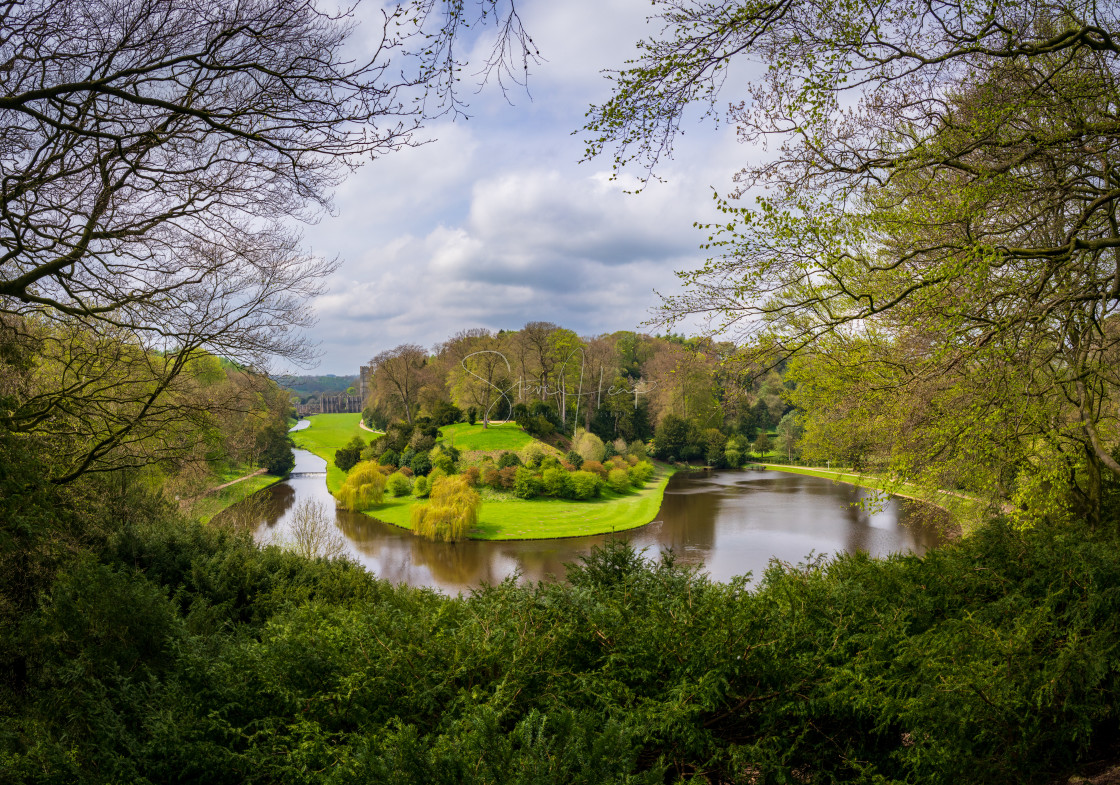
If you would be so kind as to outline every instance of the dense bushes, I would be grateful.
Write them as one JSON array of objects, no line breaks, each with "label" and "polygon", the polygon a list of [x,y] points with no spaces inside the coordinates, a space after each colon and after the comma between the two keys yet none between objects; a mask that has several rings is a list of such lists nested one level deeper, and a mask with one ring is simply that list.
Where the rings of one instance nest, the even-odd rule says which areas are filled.
[{"label": "dense bushes", "polygon": [[879,561],[858,554],[799,569],[773,566],[752,594],[742,580],[720,585],[666,557],[649,564],[624,545],[612,544],[569,571],[570,585],[501,583],[460,599],[381,583],[348,562],[309,561],[205,529],[163,521],[147,529],[132,528],[62,573],[19,629],[17,643],[27,658],[22,675],[4,674],[0,750],[5,782],[72,783],[130,782],[659,783],[695,778],[726,783],[1021,783],[1063,779],[1078,760],[1098,760],[1117,739],[1120,653],[1120,543],[1084,529],[1017,533],[996,524],[924,558],[900,557]]},{"label": "dense bushes", "polygon": [[334,462],[337,467],[343,471],[348,471],[360,461],[362,460],[362,453],[367,446],[361,436],[355,435],[347,445],[335,451]]},{"label": "dense bushes", "polygon": [[386,489],[395,497],[400,497],[409,495],[412,491],[412,483],[408,477],[401,472],[393,472],[387,479],[386,484]]}]

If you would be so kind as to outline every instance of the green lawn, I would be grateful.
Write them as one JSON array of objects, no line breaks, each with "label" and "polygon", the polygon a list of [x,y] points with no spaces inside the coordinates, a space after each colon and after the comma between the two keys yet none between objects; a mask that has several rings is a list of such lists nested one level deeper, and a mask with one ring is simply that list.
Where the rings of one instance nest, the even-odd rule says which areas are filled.
[{"label": "green lawn", "polygon": [[[581,502],[555,499],[518,500],[482,503],[479,525],[472,535],[472,539],[503,540],[558,538],[599,534],[636,528],[652,521],[660,508],[665,488],[674,469],[659,466],[658,472],[645,488],[629,494],[619,495],[606,491],[601,499]],[[379,520],[410,529],[410,499],[387,498],[384,504],[365,513]]]},{"label": "green lawn", "polygon": [[[626,530],[647,524],[656,517],[672,468],[659,467],[658,472],[645,488],[630,494],[618,495],[605,490],[603,498],[584,502],[549,499],[484,502],[480,514],[480,524],[471,537],[491,540],[554,538],[580,536]],[[359,429],[360,414],[317,414],[308,418],[311,423],[309,427],[291,434],[296,445],[325,459],[328,463],[327,485],[332,494],[342,487],[346,474],[333,465],[334,451],[342,447],[357,433],[368,443],[372,435]],[[461,450],[516,451],[536,441],[513,424],[493,425],[489,428],[463,423],[441,428],[441,435]],[[366,513],[372,517],[405,528],[410,528],[410,508],[414,499],[386,497],[385,503]]]},{"label": "green lawn", "polygon": [[460,423],[440,428],[443,439],[461,451],[509,451],[516,452],[536,441],[514,423],[494,424],[485,429],[481,423],[474,424]]}]

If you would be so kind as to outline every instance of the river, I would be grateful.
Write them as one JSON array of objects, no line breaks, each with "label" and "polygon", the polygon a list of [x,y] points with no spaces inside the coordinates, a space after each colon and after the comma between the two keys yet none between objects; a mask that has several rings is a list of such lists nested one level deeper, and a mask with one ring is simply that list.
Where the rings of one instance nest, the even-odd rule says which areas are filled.
[{"label": "river", "polygon": [[[348,540],[349,556],[380,577],[398,583],[435,588],[451,594],[466,591],[485,582],[496,583],[517,572],[530,581],[565,575],[564,562],[572,562],[612,536],[625,537],[651,555],[671,547],[681,561],[700,565],[716,581],[749,572],[759,577],[772,558],[796,564],[808,556],[860,550],[877,557],[896,552],[922,553],[939,542],[939,527],[927,521],[929,508],[892,497],[871,511],[859,503],[870,494],[862,489],[824,479],[769,470],[746,470],[679,473],[671,478],[655,523],[626,533],[556,540],[432,542],[363,514],[336,509],[336,523]],[[269,515],[254,534],[261,543],[284,533],[293,504],[306,496],[335,507],[325,482],[325,461],[306,451],[296,450],[296,466],[290,478],[261,492],[269,500]]]}]

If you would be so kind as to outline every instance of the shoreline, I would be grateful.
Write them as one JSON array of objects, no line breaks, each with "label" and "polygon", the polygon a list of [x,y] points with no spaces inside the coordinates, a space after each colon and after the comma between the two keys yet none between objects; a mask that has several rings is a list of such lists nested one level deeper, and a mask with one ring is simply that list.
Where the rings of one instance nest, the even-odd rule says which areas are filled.
[{"label": "shoreline", "polygon": [[916,491],[911,493],[891,488],[897,483],[899,488],[915,488],[911,484],[884,478],[880,476],[846,471],[833,470],[823,467],[804,467],[785,464],[751,463],[741,467],[756,466],[766,470],[772,470],[822,478],[927,504],[941,510],[953,518],[955,523],[962,533],[966,533],[968,528],[965,524],[973,524],[981,519],[980,507],[982,501],[963,494],[942,490],[936,490],[931,493],[943,495],[940,499],[932,498],[928,495],[917,495]]},{"label": "shoreline", "polygon": [[[665,487],[678,468],[655,460],[658,472],[645,487],[626,494],[586,501],[577,501],[549,498],[484,503],[478,528],[483,531],[466,538],[475,541],[510,541],[564,539],[587,536],[595,536],[633,530],[655,522],[663,501]],[[333,465],[333,448],[309,437],[315,422],[310,419],[311,425],[292,433],[296,446],[326,461],[327,465],[326,489],[333,495],[342,484],[346,474]],[[389,499],[377,508],[361,513],[374,520],[407,531],[412,528],[405,524],[412,501],[406,503],[401,499]],[[606,520],[600,525],[581,531],[579,517],[596,514]],[[610,524],[613,515],[624,514],[627,508],[633,508],[633,516],[626,522]],[[555,531],[535,535],[521,527],[553,527]],[[488,511],[499,513],[498,519],[484,520]],[[516,520],[507,519],[520,514],[524,516]],[[367,430],[357,425],[353,431]],[[554,514],[559,520],[551,519]]]}]

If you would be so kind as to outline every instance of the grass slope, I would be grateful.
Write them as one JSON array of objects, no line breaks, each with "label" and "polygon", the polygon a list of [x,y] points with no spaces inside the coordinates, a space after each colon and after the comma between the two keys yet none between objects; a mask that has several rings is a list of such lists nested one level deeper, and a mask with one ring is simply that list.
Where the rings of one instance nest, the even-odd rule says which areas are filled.
[{"label": "grass slope", "polygon": [[442,427],[440,431],[444,440],[461,451],[509,451],[516,452],[536,441],[522,430],[515,423],[501,424],[493,424],[484,429],[481,423],[474,424],[460,423]]},{"label": "grass slope", "polygon": [[[210,521],[213,517],[223,510],[255,493],[280,481],[282,478],[275,475],[265,473],[252,477],[209,494],[197,500],[191,505],[190,514],[204,523]],[[224,482],[237,477],[230,477],[223,480]]]}]

